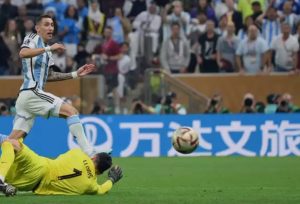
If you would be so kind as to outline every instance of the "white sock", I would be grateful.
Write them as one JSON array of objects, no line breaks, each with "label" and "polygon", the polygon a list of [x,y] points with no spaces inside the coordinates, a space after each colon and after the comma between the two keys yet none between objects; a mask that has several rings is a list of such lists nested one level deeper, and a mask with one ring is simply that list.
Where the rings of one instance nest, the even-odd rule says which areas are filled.
[{"label": "white sock", "polygon": [[0,176],[0,180],[4,183],[5,180],[3,176],[1,174]]},{"label": "white sock", "polygon": [[68,126],[69,124],[69,129],[72,134],[76,139],[78,144],[82,150],[83,151],[90,156],[93,154],[93,148],[87,139],[82,125],[78,116],[79,115],[75,115],[68,118],[67,117]]}]

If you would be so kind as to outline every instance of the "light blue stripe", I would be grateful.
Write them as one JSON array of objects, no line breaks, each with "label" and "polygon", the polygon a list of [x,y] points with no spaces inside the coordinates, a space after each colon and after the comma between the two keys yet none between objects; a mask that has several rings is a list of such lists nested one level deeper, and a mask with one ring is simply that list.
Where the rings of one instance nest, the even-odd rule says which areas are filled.
[{"label": "light blue stripe", "polygon": [[67,118],[67,122],[68,126],[78,123],[80,123],[80,119],[78,115],[75,115]]},{"label": "light blue stripe", "polygon": [[24,79],[24,83],[22,84],[24,84],[23,88],[26,89],[28,88],[30,80],[28,76],[28,72],[29,70],[27,66],[26,59],[22,59],[22,64]]},{"label": "light blue stripe", "polygon": [[48,77],[49,66],[48,68],[49,64],[49,59],[50,59],[47,53],[46,58],[46,65],[44,74],[43,83],[42,89],[44,89],[45,83],[46,85],[46,81]]},{"label": "light blue stripe", "polygon": [[[38,56],[37,57],[35,62],[34,73],[34,78],[37,83],[38,81],[38,86],[41,90],[43,84],[39,83],[41,82],[39,81],[42,67],[41,66],[43,63],[43,54],[42,54]],[[41,37],[39,37],[38,42],[38,46],[36,47],[41,48],[43,47],[43,43]]]},{"label": "light blue stripe", "polygon": [[272,40],[273,34],[273,22],[271,22],[270,25],[270,30],[268,42],[268,45],[270,45]]}]

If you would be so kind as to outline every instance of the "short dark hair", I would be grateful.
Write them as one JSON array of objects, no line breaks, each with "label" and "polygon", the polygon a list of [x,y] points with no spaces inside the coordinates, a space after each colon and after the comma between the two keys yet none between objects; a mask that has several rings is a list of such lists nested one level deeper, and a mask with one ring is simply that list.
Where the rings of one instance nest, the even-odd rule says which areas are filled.
[{"label": "short dark hair", "polygon": [[171,28],[175,26],[176,26],[180,27],[180,23],[177,21],[175,21],[171,23]]},{"label": "short dark hair", "polygon": [[48,18],[49,18],[53,20],[53,19],[50,15],[44,14],[42,16],[41,14],[38,18],[37,16],[36,23],[37,24],[39,23],[43,20],[41,19]]},{"label": "short dark hair", "polygon": [[111,167],[112,165],[112,159],[110,155],[106,153],[102,152],[104,153],[99,153],[95,155],[95,167],[97,171],[101,174]]},{"label": "short dark hair", "polygon": [[254,1],[252,4],[252,6],[260,6],[261,8],[261,5],[259,1]]}]

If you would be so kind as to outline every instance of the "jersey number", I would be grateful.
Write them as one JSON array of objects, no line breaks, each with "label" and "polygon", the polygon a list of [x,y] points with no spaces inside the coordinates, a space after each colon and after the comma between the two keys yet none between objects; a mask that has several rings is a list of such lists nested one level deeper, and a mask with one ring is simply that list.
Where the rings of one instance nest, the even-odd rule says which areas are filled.
[{"label": "jersey number", "polygon": [[58,180],[70,179],[71,178],[77,177],[82,175],[82,171],[80,171],[74,168],[73,171],[75,173],[66,175],[58,176]]}]

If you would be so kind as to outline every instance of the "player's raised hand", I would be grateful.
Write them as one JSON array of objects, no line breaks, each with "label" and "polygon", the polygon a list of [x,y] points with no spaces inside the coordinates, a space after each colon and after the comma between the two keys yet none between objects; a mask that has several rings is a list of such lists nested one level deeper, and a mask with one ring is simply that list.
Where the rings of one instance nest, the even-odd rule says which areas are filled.
[{"label": "player's raised hand", "polygon": [[123,175],[122,173],[122,169],[118,166],[115,166],[113,167],[109,170],[108,175],[109,179],[113,182],[114,185],[117,182],[121,179]]},{"label": "player's raised hand", "polygon": [[82,77],[89,74],[90,73],[96,70],[96,68],[94,64],[86,64],[84,65],[77,70],[77,73],[78,77]]},{"label": "player's raised hand", "polygon": [[50,49],[52,52],[55,51],[59,50],[64,51],[65,49],[64,45],[62,44],[56,43],[52,45],[51,44]]}]

